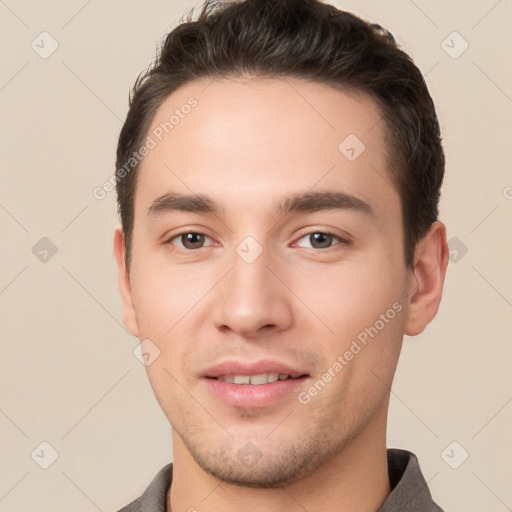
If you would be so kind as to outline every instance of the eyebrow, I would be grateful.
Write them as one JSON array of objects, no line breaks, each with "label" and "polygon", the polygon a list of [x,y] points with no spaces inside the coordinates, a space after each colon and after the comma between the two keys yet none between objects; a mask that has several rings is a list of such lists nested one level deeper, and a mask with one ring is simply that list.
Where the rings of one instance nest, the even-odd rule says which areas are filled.
[{"label": "eyebrow", "polygon": [[[292,194],[274,202],[274,210],[277,215],[284,216],[292,212],[311,212],[334,209],[348,210],[374,216],[374,211],[370,205],[358,197],[338,191],[317,191]],[[200,213],[222,214],[224,210],[220,204],[210,197],[203,194],[196,194],[166,193],[153,201],[147,211],[150,216],[177,211]]]}]

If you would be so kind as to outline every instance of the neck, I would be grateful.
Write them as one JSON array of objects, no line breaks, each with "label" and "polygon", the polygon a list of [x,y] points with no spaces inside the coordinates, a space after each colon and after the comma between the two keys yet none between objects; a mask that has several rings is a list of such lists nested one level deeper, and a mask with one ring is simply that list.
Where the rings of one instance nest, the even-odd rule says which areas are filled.
[{"label": "neck", "polygon": [[336,454],[313,473],[295,483],[277,489],[264,489],[244,487],[223,482],[204,472],[193,459],[177,433],[173,431],[173,481],[168,497],[167,512],[176,512],[197,510],[203,512],[237,512],[241,509],[248,509],[257,512],[278,512],[285,510],[292,512],[336,510],[342,512],[357,510],[361,512],[375,512],[383,503],[391,491],[388,474],[385,434],[386,430],[386,410],[379,416],[375,416],[367,427],[341,451]]}]

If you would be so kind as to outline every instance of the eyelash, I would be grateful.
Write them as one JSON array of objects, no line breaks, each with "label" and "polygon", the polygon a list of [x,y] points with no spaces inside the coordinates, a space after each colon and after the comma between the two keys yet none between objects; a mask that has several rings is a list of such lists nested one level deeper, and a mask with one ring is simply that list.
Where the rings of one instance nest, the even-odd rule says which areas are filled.
[{"label": "eyelash", "polygon": [[[309,249],[322,252],[326,252],[332,249],[339,244],[344,246],[349,245],[349,241],[329,231],[323,231],[319,230],[317,231],[311,231],[303,234],[294,244],[294,245],[304,238],[309,237],[315,234],[320,234],[330,236],[334,239],[338,241],[338,244],[334,244],[326,248],[320,248],[310,247]],[[211,240],[211,237],[202,232],[198,231],[185,231],[175,235],[168,240],[165,244],[168,245],[174,245],[172,242],[173,240],[178,239],[188,234],[203,235]],[[178,247],[177,248],[178,251],[184,253],[192,253],[200,249],[206,248],[203,246],[195,249],[190,249]]]}]

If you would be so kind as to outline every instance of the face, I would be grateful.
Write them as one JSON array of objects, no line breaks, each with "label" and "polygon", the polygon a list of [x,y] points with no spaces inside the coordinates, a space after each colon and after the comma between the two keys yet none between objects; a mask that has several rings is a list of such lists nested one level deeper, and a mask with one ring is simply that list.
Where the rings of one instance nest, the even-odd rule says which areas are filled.
[{"label": "face", "polygon": [[[321,84],[271,78],[235,80],[195,81],[174,92],[159,108],[149,132],[155,144],[141,163],[136,192],[130,284],[124,292],[125,321],[134,335],[145,341],[153,360],[146,368],[154,393],[173,427],[174,443],[183,447],[204,471],[226,482],[257,487],[275,487],[296,481],[311,473],[373,427],[384,431],[389,391],[407,321],[412,273],[405,267],[400,199],[388,172],[383,122],[373,101],[367,97],[344,93]],[[179,109],[171,128],[161,129]],[[192,98],[195,107],[183,108]]]}]

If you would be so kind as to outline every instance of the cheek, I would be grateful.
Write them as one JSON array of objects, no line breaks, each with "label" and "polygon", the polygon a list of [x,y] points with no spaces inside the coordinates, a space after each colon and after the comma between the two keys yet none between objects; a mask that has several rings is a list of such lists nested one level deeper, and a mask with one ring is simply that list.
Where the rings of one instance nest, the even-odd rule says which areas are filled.
[{"label": "cheek", "polygon": [[310,327],[310,337],[322,343],[320,349],[327,369],[337,362],[343,366],[332,390],[334,403],[358,401],[364,396],[368,397],[365,405],[375,404],[385,396],[391,383],[401,347],[405,317],[403,290],[404,271],[398,264],[385,263],[386,259],[382,257],[370,260],[340,265],[336,271],[315,273],[315,280],[303,274],[297,282],[297,292],[317,315],[320,321],[313,316],[305,325]]},{"label": "cheek", "polygon": [[[310,268],[307,271],[303,269],[296,269],[295,276],[290,275],[291,287],[309,308],[321,321],[341,340],[354,336],[360,331],[372,325],[397,302],[402,302],[402,293],[405,286],[403,282],[404,277],[399,269],[383,263],[384,258],[380,257],[380,261],[369,261],[365,260],[350,262],[343,262],[339,265],[317,270]],[[394,310],[389,315],[395,317]]]},{"label": "cheek", "polygon": [[171,336],[174,328],[201,299],[208,289],[206,280],[194,270],[184,265],[171,269],[165,262],[153,261],[147,257],[144,266],[137,264],[134,260],[134,269],[132,283],[132,294],[134,307],[141,336],[163,339]]}]

